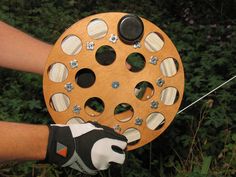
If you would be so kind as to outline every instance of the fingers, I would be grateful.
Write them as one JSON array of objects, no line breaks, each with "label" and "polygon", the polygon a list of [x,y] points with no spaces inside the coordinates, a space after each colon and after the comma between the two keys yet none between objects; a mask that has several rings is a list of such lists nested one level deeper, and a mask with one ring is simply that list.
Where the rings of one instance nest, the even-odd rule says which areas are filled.
[{"label": "fingers", "polygon": [[[99,124],[95,122],[90,122],[81,124],[59,125],[51,125],[55,130],[57,127],[56,136],[53,141],[54,145],[49,148],[53,153],[53,157],[57,163],[58,159],[58,156],[63,156],[57,152],[62,149],[67,152],[74,153],[68,156],[63,157],[63,161],[59,163],[64,166],[68,166],[84,173],[91,174],[96,174],[96,170],[104,170],[108,168],[113,163],[123,164],[125,160],[125,149],[127,145],[127,140],[124,136],[117,133],[111,128]],[[60,139],[60,146],[57,144]],[[60,134],[58,133],[60,129]]]},{"label": "fingers", "polygon": [[106,133],[110,133],[113,137],[115,139],[116,139],[127,142],[128,141],[126,137],[122,135],[115,132],[114,129],[111,128],[107,126],[102,125],[97,122],[93,122],[89,121],[87,122],[90,123],[94,125],[95,127],[99,128],[103,128],[103,131],[104,129]]},{"label": "fingers", "polygon": [[111,147],[113,151],[112,155],[111,153],[111,159],[110,157],[111,161],[109,162],[114,162],[119,164],[123,164],[125,160],[125,153],[124,151],[127,145],[127,142],[115,140],[113,140],[113,145]]},{"label": "fingers", "polygon": [[113,152],[111,159],[109,163],[112,162],[120,164],[123,164],[125,160],[125,153],[121,154],[116,152]]},{"label": "fingers", "polygon": [[93,164],[95,168],[99,170],[103,170],[107,168],[111,161],[119,164],[123,164],[125,159],[125,155],[124,150],[126,148],[127,144],[126,142],[110,138],[103,138],[99,140],[93,145],[91,152],[91,159]]},{"label": "fingers", "polygon": [[118,140],[113,140],[112,145],[112,146],[116,146],[123,150],[125,150],[126,146],[127,146],[127,142]]},{"label": "fingers", "polygon": [[116,132],[111,128],[109,127],[103,126],[103,130],[104,129],[106,133],[108,133],[115,139],[126,142],[128,141],[126,137],[123,135]]},{"label": "fingers", "polygon": [[101,128],[99,128],[90,123],[87,123],[83,124],[74,124],[68,125],[70,128],[73,138],[78,137],[89,132],[93,130],[104,130]]}]

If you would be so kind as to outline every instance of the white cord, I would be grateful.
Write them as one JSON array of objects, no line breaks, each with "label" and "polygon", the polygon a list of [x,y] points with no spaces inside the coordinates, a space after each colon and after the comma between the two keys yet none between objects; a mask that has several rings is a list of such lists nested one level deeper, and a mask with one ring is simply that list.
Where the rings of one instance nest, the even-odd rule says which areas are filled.
[{"label": "white cord", "polygon": [[206,94],[195,101],[193,102],[189,105],[177,112],[177,114],[179,114],[187,109],[193,105],[207,96],[218,89],[231,81],[236,78],[236,75],[234,76],[220,85]]}]

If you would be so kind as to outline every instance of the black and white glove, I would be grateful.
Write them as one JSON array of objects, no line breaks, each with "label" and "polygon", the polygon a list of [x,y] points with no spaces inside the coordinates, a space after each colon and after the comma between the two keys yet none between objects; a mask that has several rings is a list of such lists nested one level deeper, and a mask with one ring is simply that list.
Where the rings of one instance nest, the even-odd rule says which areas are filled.
[{"label": "black and white glove", "polygon": [[123,136],[118,134],[112,129],[108,127],[92,122],[88,122],[90,123],[65,125],[55,124],[49,126],[49,139],[46,160],[51,163],[54,163],[63,167],[67,167],[68,166],[81,172],[87,174],[94,175],[100,170],[105,170],[110,166],[110,162],[114,162],[119,164],[123,164],[125,159],[125,153],[124,151],[127,145],[127,139]]}]

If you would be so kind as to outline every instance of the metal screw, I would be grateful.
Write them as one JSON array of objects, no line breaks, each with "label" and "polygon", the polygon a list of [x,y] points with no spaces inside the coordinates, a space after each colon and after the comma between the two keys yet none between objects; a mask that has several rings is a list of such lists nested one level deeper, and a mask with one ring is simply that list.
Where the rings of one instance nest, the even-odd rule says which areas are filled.
[{"label": "metal screw", "polygon": [[111,35],[109,39],[110,42],[115,43],[117,42],[118,38],[116,35],[112,34]]},{"label": "metal screw", "polygon": [[141,48],[141,46],[140,42],[135,42],[133,46],[135,49],[140,48]]},{"label": "metal screw", "polygon": [[112,82],[112,88],[117,89],[120,85],[121,84],[117,81],[113,81],[115,82]]},{"label": "metal screw", "polygon": [[159,59],[155,56],[151,56],[150,61],[151,64],[156,65],[158,60]]},{"label": "metal screw", "polygon": [[69,92],[71,92],[74,87],[73,87],[72,83],[69,82],[65,84],[64,88]]},{"label": "metal screw", "polygon": [[95,43],[93,42],[87,42],[87,50],[93,50],[94,48]]},{"label": "metal screw", "polygon": [[77,105],[76,104],[73,108],[73,112],[77,114],[79,114],[81,110],[81,107]]},{"label": "metal screw", "polygon": [[143,121],[144,120],[139,117],[138,116],[135,120],[135,124],[140,126],[141,124],[142,126]]},{"label": "metal screw", "polygon": [[164,80],[160,78],[160,80],[159,78],[156,82],[159,87],[162,87],[164,85],[165,81]]},{"label": "metal screw", "polygon": [[78,66],[78,61],[76,60],[72,60],[71,62],[70,60],[70,65],[72,69],[79,67]]},{"label": "metal screw", "polygon": [[118,132],[122,130],[121,129],[120,124],[119,126],[118,124],[114,126],[114,130]]},{"label": "metal screw", "polygon": [[151,108],[153,109],[157,109],[159,104],[157,101],[153,100],[152,102],[151,100]]}]

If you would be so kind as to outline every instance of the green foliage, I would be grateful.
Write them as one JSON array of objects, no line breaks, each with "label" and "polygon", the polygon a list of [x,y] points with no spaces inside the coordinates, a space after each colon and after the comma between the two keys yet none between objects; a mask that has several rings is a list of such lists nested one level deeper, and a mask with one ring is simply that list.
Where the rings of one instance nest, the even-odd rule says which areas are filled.
[{"label": "green foliage", "polygon": [[145,64],[145,59],[141,54],[137,53],[133,53],[131,54],[127,57],[126,61],[130,66],[130,68],[131,66],[130,71],[135,72],[141,71],[144,68]]},{"label": "green foliage", "polygon": [[[182,107],[187,105],[236,74],[236,64],[235,60],[236,52],[236,20],[235,16],[236,4],[234,0],[225,1],[219,0],[180,1],[166,0],[135,0],[123,1],[111,0],[107,1],[95,0],[30,0],[0,0],[0,19],[34,36],[50,43],[54,43],[64,30],[80,19],[89,15],[102,12],[115,11],[130,12],[144,17],[157,25],[168,34],[175,44],[181,56],[184,65],[186,81],[185,86],[185,94]],[[213,93],[203,100],[177,116],[169,128],[157,139],[150,144],[128,153],[127,161],[123,167],[115,166],[108,171],[102,172],[96,176],[113,177],[155,177],[176,176],[180,177],[231,176],[236,176],[236,96],[236,86],[234,81]],[[0,69],[0,120],[46,124],[50,122],[50,117],[47,112],[43,98],[41,77],[32,74]],[[74,176],[78,175],[76,171],[57,167],[37,162],[29,162],[25,163],[0,164],[0,176],[45,176],[49,177],[60,176]]]}]

